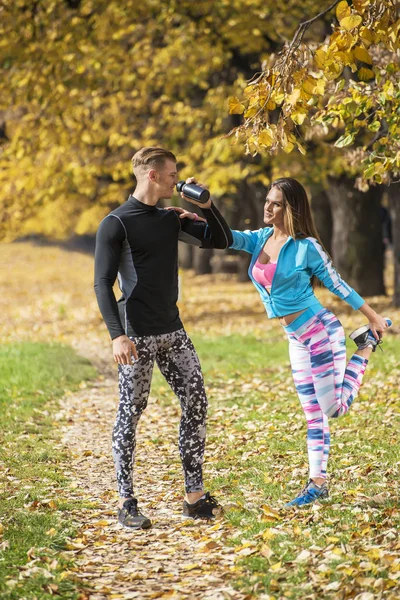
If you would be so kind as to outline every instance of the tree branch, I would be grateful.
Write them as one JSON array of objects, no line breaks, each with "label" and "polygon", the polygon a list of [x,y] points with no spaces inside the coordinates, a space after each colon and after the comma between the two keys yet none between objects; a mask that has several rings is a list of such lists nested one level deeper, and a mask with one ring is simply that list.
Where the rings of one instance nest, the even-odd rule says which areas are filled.
[{"label": "tree branch", "polygon": [[[291,55],[294,50],[299,46],[303,38],[304,34],[311,24],[316,21],[329,12],[341,1],[339,0],[335,0],[329,7],[312,18],[299,24],[297,29],[291,42],[289,46],[287,58]],[[297,38],[298,38],[301,33],[300,38],[297,43]],[[297,45],[295,46],[296,41]]]}]

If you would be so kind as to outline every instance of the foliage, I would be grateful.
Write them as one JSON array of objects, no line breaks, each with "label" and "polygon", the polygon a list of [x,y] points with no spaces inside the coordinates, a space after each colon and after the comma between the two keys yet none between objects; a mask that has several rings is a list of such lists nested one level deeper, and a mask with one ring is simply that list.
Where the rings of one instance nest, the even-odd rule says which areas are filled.
[{"label": "foliage", "polygon": [[226,99],[254,62],[254,57],[268,50],[286,25],[283,14],[295,20],[302,14],[291,0],[283,12],[272,1],[246,0],[208,2],[145,0],[107,1],[17,0],[1,7],[0,36],[0,190],[0,236],[11,238],[32,232],[61,237],[73,231],[78,234],[95,231],[100,220],[108,211],[124,200],[133,183],[129,162],[133,153],[143,145],[163,145],[176,152],[187,174],[194,173],[206,181],[217,195],[234,193],[238,182],[246,178],[263,178],[261,162],[243,159],[241,149],[220,138],[232,125],[232,119],[226,116]]},{"label": "foliage", "polygon": [[244,99],[230,98],[230,114],[243,114],[244,123],[234,130],[237,138],[245,139],[246,151],[252,154],[259,152],[276,153],[279,149],[289,154],[296,148],[304,155],[306,151],[303,136],[316,142],[333,131],[342,133],[335,141],[336,148],[345,148],[355,145],[356,151],[349,152],[346,157],[351,167],[360,170],[365,181],[387,184],[392,176],[400,173],[400,90],[398,85],[399,69],[398,60],[400,20],[397,16],[397,10],[392,0],[339,0],[329,7],[336,6],[337,23],[322,44],[313,41],[307,44],[301,43],[306,30],[318,16],[303,23],[278,57],[272,56],[261,73],[255,75],[244,90]]},{"label": "foliage", "polygon": [[[176,152],[182,167],[181,176],[193,174],[208,184],[215,195],[233,199],[242,182],[268,184],[270,156],[250,157],[223,135],[240,122],[238,115],[227,115],[227,99],[235,90],[246,88],[246,81],[262,61],[267,61],[292,34],[298,23],[314,13],[315,1],[289,0],[282,4],[269,0],[198,0],[144,1],[90,0],[16,0],[1,5],[0,25],[0,238],[9,239],[33,233],[56,237],[94,232],[104,215],[124,200],[134,184],[129,164],[134,151],[144,145],[163,145]],[[314,35],[320,35],[320,23],[316,23]]]}]

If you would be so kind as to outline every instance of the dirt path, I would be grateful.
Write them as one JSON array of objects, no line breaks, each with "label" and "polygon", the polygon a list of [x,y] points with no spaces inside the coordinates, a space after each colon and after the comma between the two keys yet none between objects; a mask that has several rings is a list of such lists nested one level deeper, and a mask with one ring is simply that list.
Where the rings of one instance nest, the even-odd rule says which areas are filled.
[{"label": "dirt path", "polygon": [[[74,497],[92,503],[86,510],[72,513],[80,528],[78,539],[74,539],[67,553],[74,553],[78,569],[74,574],[90,587],[88,598],[95,600],[114,598],[167,598],[242,599],[246,596],[234,590],[229,581],[238,575],[233,549],[225,543],[231,527],[222,520],[209,524],[185,520],[180,514],[182,504],[182,480],[176,443],[177,407],[159,407],[151,396],[148,409],[140,421],[136,466],[140,505],[144,513],[152,519],[154,525],[149,531],[132,532],[119,527],[116,521],[116,497],[113,467],[110,452],[110,441],[117,400],[117,388],[115,377],[107,378],[74,395],[66,396],[59,418],[63,418],[63,442],[72,454],[73,460],[66,470],[73,482],[71,492]],[[168,423],[168,432],[160,434],[162,423]]]}]

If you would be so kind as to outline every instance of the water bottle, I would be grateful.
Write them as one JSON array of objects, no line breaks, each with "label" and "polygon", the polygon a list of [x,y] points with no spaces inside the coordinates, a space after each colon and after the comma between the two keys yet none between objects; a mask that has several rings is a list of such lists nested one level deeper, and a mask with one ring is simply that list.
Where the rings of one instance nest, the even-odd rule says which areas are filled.
[{"label": "water bottle", "polygon": [[184,180],[177,182],[176,187],[177,191],[182,193],[186,196],[200,203],[205,204],[209,200],[210,196],[210,192],[207,190],[195,184],[191,183],[187,184]]}]

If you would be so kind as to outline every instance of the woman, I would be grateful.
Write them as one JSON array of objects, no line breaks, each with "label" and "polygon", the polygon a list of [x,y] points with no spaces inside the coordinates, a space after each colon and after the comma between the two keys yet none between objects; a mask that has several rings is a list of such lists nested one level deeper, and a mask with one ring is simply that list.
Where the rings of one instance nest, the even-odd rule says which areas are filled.
[{"label": "woman", "polygon": [[[264,222],[268,227],[253,231],[233,231],[233,249],[246,251],[252,255],[249,271],[250,278],[259,292],[269,318],[278,317],[289,339],[289,352],[295,386],[307,420],[307,441],[310,471],[309,481],[305,487],[287,506],[302,506],[327,497],[326,471],[330,442],[328,417],[336,418],[346,414],[358,392],[370,355],[381,342],[381,334],[392,322],[377,314],[337,273],[321,243],[314,224],[307,195],[301,184],[293,178],[281,178],[272,183],[264,208]],[[331,291],[367,317],[369,324],[358,329],[349,336],[359,347],[347,364],[344,331],[335,315],[323,307],[314,294],[313,286],[317,278]]]}]

